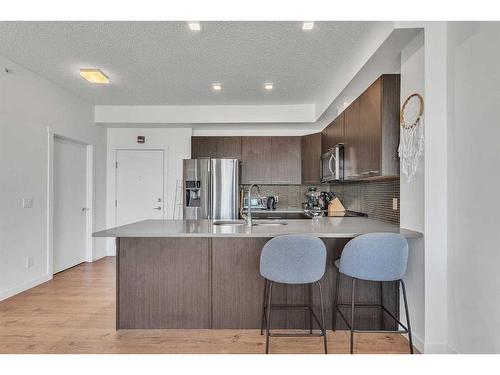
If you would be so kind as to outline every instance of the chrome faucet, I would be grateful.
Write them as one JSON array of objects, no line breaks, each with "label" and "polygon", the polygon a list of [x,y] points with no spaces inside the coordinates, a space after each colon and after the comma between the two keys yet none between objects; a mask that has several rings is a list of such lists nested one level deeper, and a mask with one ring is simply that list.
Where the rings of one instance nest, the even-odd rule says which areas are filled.
[{"label": "chrome faucet", "polygon": [[252,199],[252,191],[255,186],[257,189],[257,196],[260,197],[260,187],[256,184],[251,184],[248,190],[248,209],[246,218],[247,224],[247,225],[251,227],[252,225],[252,215],[251,211],[252,203],[251,197]]}]

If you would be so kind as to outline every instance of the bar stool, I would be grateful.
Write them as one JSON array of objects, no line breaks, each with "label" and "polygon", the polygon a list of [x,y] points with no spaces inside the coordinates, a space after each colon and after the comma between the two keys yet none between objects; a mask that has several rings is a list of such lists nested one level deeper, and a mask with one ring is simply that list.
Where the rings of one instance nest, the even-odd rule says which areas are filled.
[{"label": "bar stool", "polygon": [[[261,328],[261,336],[265,325],[266,329],[266,354],[269,354],[269,343],[270,337],[300,337],[323,336],[325,354],[327,354],[327,341],[325,323],[323,299],[320,281],[325,272],[326,262],[326,249],[324,244],[319,238],[308,235],[285,235],[272,239],[265,244],[262,250],[260,260],[260,273],[265,279]],[[309,334],[291,333],[271,333],[271,313],[273,308],[300,308],[309,310]],[[309,284],[309,304],[299,305],[272,305],[272,291],[274,283],[291,284]],[[321,323],[312,307],[312,284],[316,284],[319,292],[321,313]],[[312,319],[314,319],[320,328],[321,333],[313,333]]]},{"label": "bar stool", "polygon": [[[333,299],[334,303],[332,322],[332,331],[336,329],[336,313],[338,312],[350,330],[350,353],[353,354],[354,333],[370,332],[389,333],[408,333],[410,353],[413,354],[412,338],[406,291],[402,278],[406,272],[408,257],[408,244],[406,238],[399,234],[393,233],[373,233],[358,236],[347,243],[344,248],[340,258],[334,262],[338,271]],[[360,330],[355,329],[354,318],[356,306],[380,308],[382,317],[385,311],[403,330],[386,331]],[[382,281],[397,281],[401,286],[405,307],[407,327],[403,324],[389,311],[383,306]],[[381,304],[361,305],[355,305],[355,292],[356,280],[363,280],[380,282]],[[337,302],[340,274],[347,276],[352,278],[351,304],[341,304]],[[342,306],[351,306],[351,318],[349,323],[340,308]]]}]

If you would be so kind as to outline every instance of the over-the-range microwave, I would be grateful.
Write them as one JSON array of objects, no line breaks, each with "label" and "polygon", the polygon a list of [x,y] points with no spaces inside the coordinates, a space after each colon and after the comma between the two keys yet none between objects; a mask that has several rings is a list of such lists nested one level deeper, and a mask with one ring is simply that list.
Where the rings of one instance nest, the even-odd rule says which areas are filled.
[{"label": "over-the-range microwave", "polygon": [[321,182],[330,182],[343,180],[344,176],[344,146],[341,142],[332,148],[326,153],[323,154],[321,158]]}]

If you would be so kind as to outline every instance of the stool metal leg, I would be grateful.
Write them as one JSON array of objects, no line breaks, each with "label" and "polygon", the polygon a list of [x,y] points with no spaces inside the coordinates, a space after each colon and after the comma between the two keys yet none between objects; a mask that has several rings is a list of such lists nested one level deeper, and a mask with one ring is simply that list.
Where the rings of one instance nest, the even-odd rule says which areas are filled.
[{"label": "stool metal leg", "polygon": [[269,352],[269,344],[271,325],[271,315],[272,307],[271,303],[272,297],[272,289],[273,283],[272,281],[268,281],[268,299],[267,310],[266,331],[266,354],[270,353]]},{"label": "stool metal leg", "polygon": [[352,277],[352,284],[351,305],[351,322],[350,343],[350,354],[353,354],[354,338],[354,332],[355,302],[355,285],[356,279]]},{"label": "stool metal leg", "polygon": [[337,311],[338,307],[337,305],[338,299],[338,295],[340,279],[340,273],[341,272],[337,271],[336,279],[335,283],[334,294],[332,301],[333,301],[332,306],[332,331],[336,331],[336,325]]},{"label": "stool metal leg", "polygon": [[310,284],[308,285],[309,303],[309,330],[311,335],[313,332],[313,324],[312,319],[313,321],[312,315],[313,299],[313,295],[312,284]]},{"label": "stool metal leg", "polygon": [[326,329],[325,320],[324,306],[322,289],[321,287],[321,283],[318,281],[317,283],[319,291],[320,298],[321,318],[322,322],[322,326],[321,328],[323,336],[324,344],[324,350],[325,354],[328,354],[327,343]]},{"label": "stool metal leg", "polygon": [[408,306],[406,291],[405,285],[403,281],[404,280],[399,280],[400,283],[402,288],[404,303],[405,307],[406,319],[408,334],[410,350],[410,354],[414,354],[412,340],[411,328],[410,321]]},{"label": "stool metal leg", "polygon": [[268,285],[268,281],[269,280],[265,279],[264,291],[263,296],[262,308],[262,312],[261,327],[260,334],[263,335],[263,331],[265,327],[266,317],[266,298]]},{"label": "stool metal leg", "polygon": [[380,307],[381,305],[380,312],[381,316],[380,323],[380,329],[383,330],[385,329],[384,309],[383,307],[384,305],[383,283],[382,280],[380,283],[379,281],[380,300]]}]

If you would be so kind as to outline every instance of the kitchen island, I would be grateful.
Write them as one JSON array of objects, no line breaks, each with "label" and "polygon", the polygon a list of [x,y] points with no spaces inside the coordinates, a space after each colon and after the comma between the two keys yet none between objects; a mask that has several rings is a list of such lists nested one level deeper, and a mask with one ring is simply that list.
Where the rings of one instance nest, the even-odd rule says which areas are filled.
[{"label": "kitchen island", "polygon": [[[283,234],[311,234],[321,238],[324,242],[328,251],[326,272],[322,282],[324,292],[327,326],[331,329],[333,286],[337,274],[334,270],[334,260],[339,257],[345,244],[352,238],[363,233],[380,232],[398,232],[410,239],[421,237],[419,233],[399,228],[395,225],[363,217],[323,218],[262,223],[256,220],[257,226],[237,225],[220,225],[208,220],[148,220],[95,233],[94,237],[116,237],[117,257],[117,312],[116,329],[192,328],[237,329],[260,328],[264,281],[259,273],[259,262],[261,249],[269,239]],[[382,296],[385,307],[395,315],[399,317],[399,291],[396,283],[386,282],[381,289],[377,283],[358,282],[357,303],[377,303]],[[356,315],[356,325],[361,329],[394,329],[393,323],[376,308],[359,308]],[[308,287],[300,285],[277,285],[272,303],[303,304],[309,300]],[[282,328],[302,329],[307,327],[307,318],[305,310],[278,310],[273,316],[273,327]],[[340,278],[339,302],[348,302],[350,293],[350,281],[345,277]],[[345,329],[342,319],[337,319],[337,329]],[[319,296],[313,294],[313,304],[318,305]]]}]

